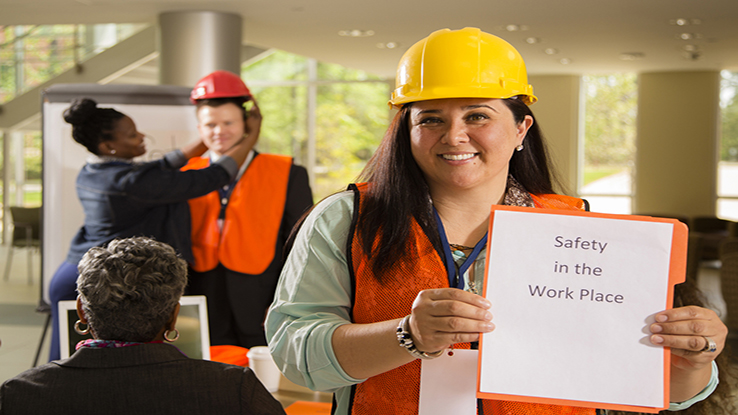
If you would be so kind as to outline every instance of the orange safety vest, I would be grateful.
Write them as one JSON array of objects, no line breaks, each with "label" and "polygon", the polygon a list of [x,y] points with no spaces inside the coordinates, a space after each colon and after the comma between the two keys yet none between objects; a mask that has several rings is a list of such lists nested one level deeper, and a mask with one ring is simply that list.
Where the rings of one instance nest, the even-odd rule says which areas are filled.
[{"label": "orange safety vest", "polygon": [[[379,283],[372,270],[372,261],[365,255],[355,225],[350,240],[350,253],[349,262],[352,275],[354,291],[352,315],[354,323],[369,323],[402,318],[408,314],[417,295],[420,290],[449,287],[446,268],[443,259],[415,219],[411,219],[408,240],[402,248],[411,260],[399,262],[388,274],[392,276]],[[418,414],[421,361],[417,359],[407,364],[368,379],[352,387],[351,415],[397,414],[412,415]],[[596,409],[504,401],[482,400],[482,414],[490,415],[595,415]],[[585,204],[581,199],[559,195],[538,195],[533,197],[536,207],[558,209],[583,210]],[[354,191],[358,193],[360,199],[355,203],[354,225],[361,210],[361,199],[365,194],[367,184],[358,184]],[[470,343],[456,344],[454,348],[469,349]]]},{"label": "orange safety vest", "polygon": [[[221,232],[217,223],[221,207],[219,191],[215,191],[203,196],[189,200],[192,224],[192,249],[195,260],[191,266],[195,271],[204,272],[214,269],[221,262],[227,269],[246,274],[258,275],[264,272],[274,259],[276,245],[285,207],[290,170],[292,165],[292,157],[268,154],[257,154],[236,184],[230,196]],[[209,159],[197,157],[190,160],[181,170],[201,169],[209,166]]]}]

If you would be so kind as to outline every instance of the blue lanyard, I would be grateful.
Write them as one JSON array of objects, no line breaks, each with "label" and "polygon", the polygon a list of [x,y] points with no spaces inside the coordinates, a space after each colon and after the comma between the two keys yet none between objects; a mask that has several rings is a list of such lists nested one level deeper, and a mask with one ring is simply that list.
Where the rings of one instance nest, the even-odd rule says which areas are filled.
[{"label": "blue lanyard", "polygon": [[230,183],[222,188],[218,189],[221,203],[221,208],[219,214],[219,219],[225,219],[225,212],[230,199],[230,197],[237,183],[237,180],[235,180]]},{"label": "blue lanyard", "polygon": [[465,283],[463,276],[474,262],[481,251],[486,245],[488,237],[486,233],[482,239],[476,244],[473,250],[458,269],[454,260],[442,222],[434,206],[433,210],[440,236],[441,242],[444,252],[449,284],[450,287],[454,288],[465,289]]}]

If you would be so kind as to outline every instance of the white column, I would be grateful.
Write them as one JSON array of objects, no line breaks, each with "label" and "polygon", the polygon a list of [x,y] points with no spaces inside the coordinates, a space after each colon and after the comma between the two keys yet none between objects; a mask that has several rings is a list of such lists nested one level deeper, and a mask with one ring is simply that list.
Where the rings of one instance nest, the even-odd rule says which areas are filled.
[{"label": "white column", "polygon": [[663,214],[676,214],[690,216],[715,214],[717,150],[719,122],[720,71],[696,71],[692,72],[676,72],[644,73],[639,76],[635,197],[634,213]]}]

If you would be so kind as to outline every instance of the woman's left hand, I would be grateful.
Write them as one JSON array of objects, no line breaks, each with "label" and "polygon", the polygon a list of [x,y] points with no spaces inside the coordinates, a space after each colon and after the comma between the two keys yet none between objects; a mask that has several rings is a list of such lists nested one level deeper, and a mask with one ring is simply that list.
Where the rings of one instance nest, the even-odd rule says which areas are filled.
[{"label": "woman's left hand", "polygon": [[[710,364],[724,348],[728,330],[717,314],[713,310],[696,306],[686,306],[660,312],[655,316],[656,322],[649,327],[652,333],[651,340],[653,344],[671,348],[673,358],[672,365],[683,370],[700,369]],[[708,343],[707,337],[716,343],[717,349],[713,352],[705,350]]]},{"label": "woman's left hand", "polygon": [[[686,306],[668,310],[658,313],[655,317],[656,322],[650,325],[650,329],[652,333],[650,339],[653,344],[671,348],[670,402],[683,402],[695,396],[707,386],[712,375],[712,363],[724,348],[728,330],[714,311],[706,308],[695,306]],[[714,351],[710,351],[711,341],[714,342]]]}]

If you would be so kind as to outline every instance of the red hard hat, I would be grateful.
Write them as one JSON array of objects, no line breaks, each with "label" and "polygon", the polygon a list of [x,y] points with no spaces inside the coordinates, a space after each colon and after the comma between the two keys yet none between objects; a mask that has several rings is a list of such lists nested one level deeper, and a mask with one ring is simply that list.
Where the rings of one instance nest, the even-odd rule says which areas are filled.
[{"label": "red hard hat", "polygon": [[219,70],[209,74],[199,80],[191,92],[190,99],[195,104],[197,100],[217,98],[222,98],[243,97],[247,99],[251,97],[251,93],[239,76],[231,72],[223,70]]}]

